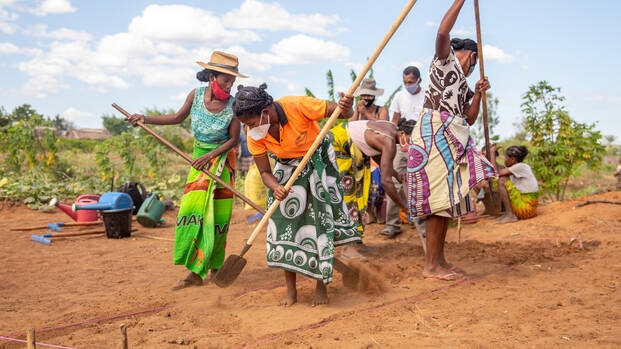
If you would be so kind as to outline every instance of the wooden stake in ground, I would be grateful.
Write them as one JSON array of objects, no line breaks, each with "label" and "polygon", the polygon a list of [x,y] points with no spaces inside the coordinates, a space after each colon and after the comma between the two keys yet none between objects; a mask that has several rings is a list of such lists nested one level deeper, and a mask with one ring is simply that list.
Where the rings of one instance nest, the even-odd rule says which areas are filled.
[{"label": "wooden stake in ground", "polygon": [[121,348],[124,349],[128,349],[128,342],[126,330],[126,325],[124,324],[122,324],[120,325],[122,340],[121,344],[122,342]]},{"label": "wooden stake in ground", "polygon": [[458,244],[461,244],[461,238],[462,222],[462,218],[460,217],[459,216],[457,224],[458,236]]},{"label": "wooden stake in ground", "polygon": [[[221,287],[226,287],[233,283],[234,281],[244,268],[246,261],[243,257],[250,248],[259,232],[263,230],[267,224],[270,217],[278,208],[280,204],[280,200],[275,199],[265,215],[262,218],[245,244],[240,255],[230,255],[219,270],[214,279],[215,284]],[[347,92],[347,95],[352,95],[372,66],[377,58],[415,4],[417,0],[410,0],[381,42],[370,57],[361,71]],[[288,192],[293,184],[331,128],[342,111],[340,107],[337,107],[330,117],[301,161],[285,185],[285,190]]]},{"label": "wooden stake in ground", "polygon": [[36,349],[36,340],[35,329],[36,328],[32,327],[28,329],[27,336],[27,349]]}]

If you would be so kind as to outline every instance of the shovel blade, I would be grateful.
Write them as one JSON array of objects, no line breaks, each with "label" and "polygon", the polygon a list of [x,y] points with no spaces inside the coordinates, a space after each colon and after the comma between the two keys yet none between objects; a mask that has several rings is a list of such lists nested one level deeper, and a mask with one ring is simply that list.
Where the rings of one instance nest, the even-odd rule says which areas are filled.
[{"label": "shovel blade", "polygon": [[342,274],[343,280],[344,285],[348,288],[353,289],[357,288],[359,279],[359,275],[358,272],[348,266],[338,258],[334,258],[333,261],[334,268]]},{"label": "shovel blade", "polygon": [[216,274],[213,281],[218,287],[225,288],[231,285],[237,278],[242,271],[245,266],[247,262],[244,258],[238,255],[229,255],[221,267]]}]

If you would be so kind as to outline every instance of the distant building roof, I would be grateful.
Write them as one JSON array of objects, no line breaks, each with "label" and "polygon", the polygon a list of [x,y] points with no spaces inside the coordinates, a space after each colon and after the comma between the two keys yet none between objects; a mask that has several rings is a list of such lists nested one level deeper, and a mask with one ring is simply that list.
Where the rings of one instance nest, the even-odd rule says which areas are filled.
[{"label": "distant building roof", "polygon": [[36,136],[40,136],[45,130],[48,130],[55,134],[57,136],[61,133],[55,127],[43,126],[36,126],[34,130],[35,130],[35,134]]},{"label": "distant building roof", "polygon": [[91,139],[98,140],[110,138],[111,134],[105,129],[81,128],[83,129],[72,129],[67,131],[65,137],[71,139]]}]

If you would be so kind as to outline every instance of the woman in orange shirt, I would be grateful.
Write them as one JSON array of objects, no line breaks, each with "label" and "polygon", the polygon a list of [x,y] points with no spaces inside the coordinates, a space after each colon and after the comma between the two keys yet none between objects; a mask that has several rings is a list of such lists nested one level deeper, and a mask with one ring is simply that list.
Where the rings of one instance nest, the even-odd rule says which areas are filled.
[{"label": "woman in orange shirt", "polygon": [[[337,108],[337,104],[315,98],[288,96],[275,101],[265,90],[267,86],[263,84],[259,87],[239,87],[233,106],[234,115],[248,128],[248,147],[254,158],[265,185],[269,188],[268,205],[272,204],[275,198],[282,202],[269,220],[267,234],[267,262],[270,267],[284,269],[287,288],[287,295],[281,305],[290,306],[297,302],[296,277],[297,273],[317,280],[313,306],[328,303],[326,285],[332,281],[334,247],[361,242],[357,227],[350,217],[343,199],[343,192],[334,150],[328,138],[324,139],[289,191],[285,190],[284,186],[321,131],[317,121],[330,115]],[[342,117],[350,118],[353,114],[353,97],[342,95],[338,104],[342,109]],[[268,150],[277,162],[272,172],[268,159]]]}]

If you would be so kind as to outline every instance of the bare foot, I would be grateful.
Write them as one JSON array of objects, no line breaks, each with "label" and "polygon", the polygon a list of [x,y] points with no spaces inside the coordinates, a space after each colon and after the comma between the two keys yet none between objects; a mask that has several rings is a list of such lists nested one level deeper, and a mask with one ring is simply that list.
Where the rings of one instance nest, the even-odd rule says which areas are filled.
[{"label": "bare foot", "polygon": [[462,269],[445,261],[443,262],[445,263],[441,263],[442,267],[444,267],[444,268],[462,275],[462,276],[466,274],[466,272]]},{"label": "bare foot", "polygon": [[281,306],[285,307],[289,307],[297,303],[297,290],[290,291],[289,289],[288,289],[286,297],[280,303]]},{"label": "bare foot", "polygon": [[177,282],[176,285],[172,287],[173,292],[174,291],[193,286],[202,286],[203,282],[202,278],[198,275],[192,272],[190,272],[186,278]]},{"label": "bare foot", "polygon": [[318,305],[328,304],[329,301],[326,287],[321,280],[318,280],[317,282],[315,296],[312,305],[314,307]]},{"label": "bare foot", "polygon": [[452,270],[440,266],[433,269],[429,269],[425,268],[423,272],[423,277],[427,279],[439,280],[444,281],[453,281],[458,280],[464,277],[464,276]]},{"label": "bare foot", "polygon": [[516,222],[518,221],[518,218],[514,215],[516,214],[505,214],[499,218],[497,222],[497,224],[502,224]]}]

